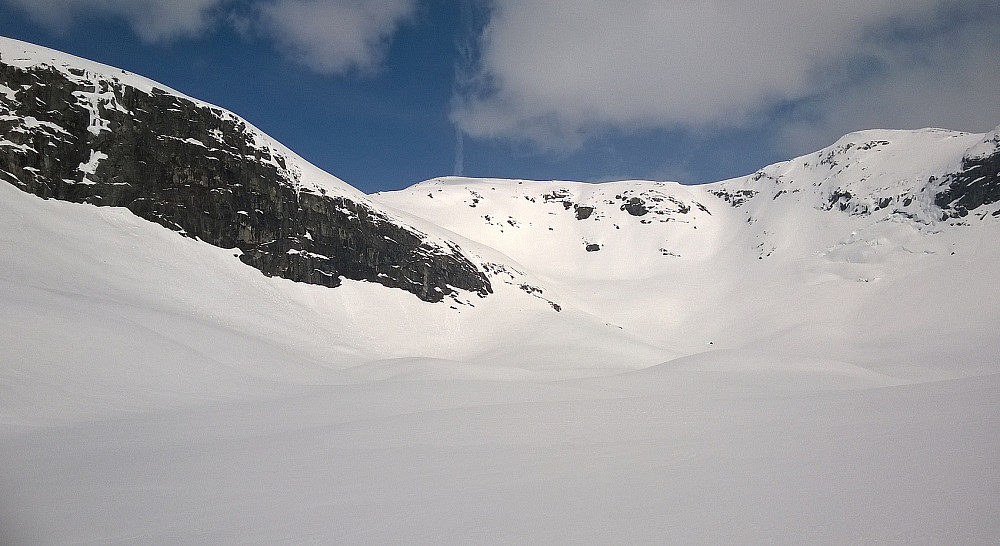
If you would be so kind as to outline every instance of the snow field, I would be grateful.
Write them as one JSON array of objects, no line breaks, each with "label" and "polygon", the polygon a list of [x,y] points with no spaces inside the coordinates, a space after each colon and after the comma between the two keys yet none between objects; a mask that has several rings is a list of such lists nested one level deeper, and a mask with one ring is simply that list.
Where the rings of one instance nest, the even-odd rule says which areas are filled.
[{"label": "snow field", "polygon": [[[496,295],[467,305],[425,304],[408,294],[356,282],[331,291],[264,277],[226,251],[188,240],[122,211],[46,201],[0,186],[2,361],[0,455],[0,537],[6,543],[457,543],[868,542],[987,542],[996,536],[998,389],[995,290],[989,274],[1000,255],[993,225],[982,223],[922,239],[936,254],[890,253],[868,259],[889,272],[876,282],[863,282],[837,269],[846,256],[824,254],[782,262],[729,257],[707,271],[698,264],[642,280],[565,282],[554,289],[566,307],[561,313],[512,285],[498,283]],[[912,245],[912,234],[894,224],[876,225],[877,236]]]}]

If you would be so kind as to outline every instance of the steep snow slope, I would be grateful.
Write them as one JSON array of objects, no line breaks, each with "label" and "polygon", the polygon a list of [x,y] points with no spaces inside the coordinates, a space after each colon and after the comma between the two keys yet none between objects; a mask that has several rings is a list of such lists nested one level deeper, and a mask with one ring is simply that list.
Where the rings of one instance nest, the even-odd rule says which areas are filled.
[{"label": "steep snow slope", "polygon": [[[421,183],[401,191],[375,194],[376,201],[407,211],[504,252],[526,268],[558,278],[635,279],[671,270],[678,259],[699,260],[732,250],[727,245],[748,243],[731,239],[748,231],[763,244],[751,244],[767,256],[799,235],[842,236],[842,228],[827,229],[795,216],[834,209],[864,218],[859,224],[895,219],[927,224],[940,220],[941,212],[935,201],[943,176],[959,171],[963,157],[992,139],[987,135],[930,129],[919,131],[866,131],[848,135],[824,150],[766,168],[748,176],[713,184],[685,186],[676,183],[633,181],[592,184],[573,182],[443,178]],[[805,240],[788,248],[789,253],[813,252],[824,241]],[[836,214],[817,214],[814,219],[841,220]],[[737,223],[757,224],[763,219],[771,231],[753,224],[749,230]],[[790,228],[775,232],[782,222]]]},{"label": "steep snow slope", "polygon": [[[829,330],[819,325],[852,324],[874,338],[902,316],[926,316],[929,331],[936,327],[934,298],[957,291],[952,280],[968,267],[966,260],[991,256],[995,249],[982,247],[997,231],[996,202],[980,208],[974,219],[944,219],[935,199],[950,175],[961,170],[964,157],[996,152],[995,136],[938,130],[916,131],[867,131],[846,136],[828,148],[733,180],[693,187],[674,183],[626,182],[595,184],[445,178],[428,181],[404,190],[372,196],[380,203],[405,210],[505,253],[523,270],[537,274],[549,297],[564,307],[583,309],[642,337],[687,354],[722,347],[740,347],[776,336],[793,336],[792,346],[851,360],[863,357],[854,341],[840,338],[839,325]],[[884,301],[888,313],[861,312],[887,295],[915,291],[915,302]],[[978,319],[990,325],[997,315],[987,306],[971,305]],[[990,294],[996,293],[987,281],[981,288]],[[918,274],[941,275],[934,278],[914,278]]]},{"label": "steep snow slope", "polygon": [[421,183],[401,191],[375,194],[373,200],[405,210],[500,251],[532,271],[556,278],[586,278],[612,280],[641,278],[662,270],[676,258],[699,259],[707,256],[715,239],[724,235],[717,230],[721,223],[703,203],[714,206],[717,200],[702,188],[669,183],[636,181],[593,184],[574,182],[444,178]]}]

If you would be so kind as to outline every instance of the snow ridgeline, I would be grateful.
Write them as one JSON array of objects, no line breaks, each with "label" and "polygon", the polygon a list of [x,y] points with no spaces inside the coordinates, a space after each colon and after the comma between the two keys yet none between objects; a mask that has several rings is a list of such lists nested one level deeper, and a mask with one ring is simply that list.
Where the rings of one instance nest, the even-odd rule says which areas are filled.
[{"label": "snow ridgeline", "polygon": [[[688,186],[670,182],[632,181],[598,183],[453,178],[437,178],[399,191],[376,194],[372,198],[443,226],[470,239],[498,249],[530,269],[558,275],[617,278],[641,277],[669,270],[678,258],[702,260],[720,252],[742,252],[749,248],[754,259],[770,258],[776,251],[799,256],[821,251],[826,240],[843,238],[862,226],[890,222],[911,225],[918,229],[937,229],[964,215],[951,207],[961,199],[948,193],[956,178],[974,163],[998,156],[996,131],[983,135],[935,129],[908,131],[875,130],[849,134],[823,150],[764,168],[750,175],[711,184]],[[998,177],[995,166],[962,192],[992,195],[973,205],[980,215],[996,212]],[[840,233],[809,222],[814,213],[821,226],[839,222],[841,216],[853,216]],[[729,246],[742,236],[745,246]]]}]

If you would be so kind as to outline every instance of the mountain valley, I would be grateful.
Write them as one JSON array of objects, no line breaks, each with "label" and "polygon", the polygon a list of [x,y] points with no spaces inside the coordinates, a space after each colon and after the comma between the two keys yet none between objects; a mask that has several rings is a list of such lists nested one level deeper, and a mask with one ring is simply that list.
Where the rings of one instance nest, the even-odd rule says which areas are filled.
[{"label": "mountain valley", "polygon": [[10,39],[0,39],[0,436],[0,543],[363,543],[740,542],[989,542],[999,534],[1000,479],[995,456],[1000,423],[1000,129],[979,135],[942,129],[853,132],[824,149],[734,179],[694,186],[662,181],[570,182],[441,177],[369,196],[317,168],[236,115],[124,71]]}]

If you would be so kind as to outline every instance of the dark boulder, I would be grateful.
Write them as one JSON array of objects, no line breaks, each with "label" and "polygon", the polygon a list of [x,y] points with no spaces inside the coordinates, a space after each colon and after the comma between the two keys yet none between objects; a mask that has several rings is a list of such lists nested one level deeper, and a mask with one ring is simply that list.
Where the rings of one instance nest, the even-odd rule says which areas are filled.
[{"label": "dark boulder", "polygon": [[575,211],[575,216],[577,220],[585,220],[591,216],[595,209],[593,206],[574,205]]},{"label": "dark boulder", "polygon": [[633,216],[642,216],[648,213],[649,210],[642,199],[637,197],[631,197],[626,203],[622,205],[621,209],[626,211]]}]

